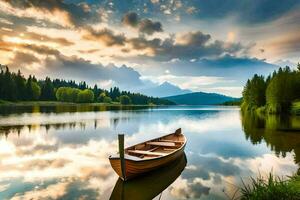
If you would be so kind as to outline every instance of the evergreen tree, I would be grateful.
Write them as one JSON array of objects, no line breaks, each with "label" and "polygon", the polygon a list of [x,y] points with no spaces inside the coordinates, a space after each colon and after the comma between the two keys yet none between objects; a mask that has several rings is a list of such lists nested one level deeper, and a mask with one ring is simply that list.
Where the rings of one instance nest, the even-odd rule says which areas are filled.
[{"label": "evergreen tree", "polygon": [[17,97],[18,100],[26,100],[26,80],[22,75],[19,69],[18,72],[16,76],[15,75],[14,79],[16,85]]},{"label": "evergreen tree", "polygon": [[41,82],[41,95],[40,99],[43,100],[55,100],[54,87],[52,82],[50,78],[48,77],[46,77],[45,81]]},{"label": "evergreen tree", "polygon": [[44,80],[37,80],[35,76],[31,75],[26,80],[19,70],[18,73],[10,72],[8,67],[3,68],[2,64],[0,67],[0,99],[12,101],[17,100],[26,100],[30,101],[41,100],[54,100],[70,102],[92,102],[97,101],[106,103],[110,103],[113,101],[121,101],[122,104],[147,104],[150,102],[156,104],[175,104],[167,100],[156,98],[150,97],[137,93],[132,93],[125,91],[120,91],[118,87],[111,88],[109,92],[101,89],[96,85],[91,90],[84,80],[78,84],[72,80],[67,81],[62,79],[54,79],[53,81],[48,77]]},{"label": "evergreen tree", "polygon": [[17,94],[16,85],[12,77],[12,75],[9,70],[7,66],[4,74],[3,83],[4,83],[3,88],[3,98],[6,100],[11,100],[13,101],[17,99]]}]

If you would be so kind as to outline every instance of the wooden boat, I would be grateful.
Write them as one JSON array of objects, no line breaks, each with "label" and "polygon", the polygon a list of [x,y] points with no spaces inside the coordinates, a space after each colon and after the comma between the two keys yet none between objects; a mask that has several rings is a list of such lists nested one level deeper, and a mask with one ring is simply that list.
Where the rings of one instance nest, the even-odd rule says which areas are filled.
[{"label": "wooden boat", "polygon": [[131,199],[129,200],[140,199],[147,200],[153,199],[159,195],[180,176],[185,167],[187,162],[184,152],[180,157],[166,165],[165,165],[142,176],[126,181],[124,181],[120,178],[118,179],[112,192],[109,200],[124,200]]},{"label": "wooden boat", "polygon": [[127,180],[137,176],[143,174],[161,167],[173,161],[179,157],[183,154],[186,143],[186,138],[181,131],[181,129],[177,129],[175,132],[164,136],[140,143],[124,149],[124,135],[119,135],[119,151],[120,153],[114,156],[109,156],[109,160],[113,169],[123,180]]}]

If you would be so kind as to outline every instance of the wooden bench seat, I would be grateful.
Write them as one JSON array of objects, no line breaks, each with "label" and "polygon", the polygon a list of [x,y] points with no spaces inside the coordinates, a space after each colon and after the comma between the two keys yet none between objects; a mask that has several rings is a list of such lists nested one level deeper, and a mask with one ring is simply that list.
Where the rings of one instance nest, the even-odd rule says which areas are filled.
[{"label": "wooden bench seat", "polygon": [[171,142],[147,142],[147,144],[156,146],[169,147],[175,147],[175,143]]},{"label": "wooden bench seat", "polygon": [[181,141],[178,141],[170,140],[161,139],[158,141],[163,142],[168,142],[181,144],[185,142]]},{"label": "wooden bench seat", "polygon": [[129,153],[131,153],[143,155],[158,156],[163,156],[167,155],[167,153],[155,152],[146,151],[140,150],[128,150]]}]

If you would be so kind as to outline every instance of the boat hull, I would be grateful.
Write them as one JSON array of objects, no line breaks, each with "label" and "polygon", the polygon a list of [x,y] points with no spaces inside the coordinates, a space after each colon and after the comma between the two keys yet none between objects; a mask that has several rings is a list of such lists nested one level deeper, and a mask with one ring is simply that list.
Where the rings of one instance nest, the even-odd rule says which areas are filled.
[{"label": "boat hull", "polygon": [[123,181],[120,177],[117,181],[110,197],[110,200],[143,199],[153,199],[161,193],[180,176],[185,167],[187,162],[184,152],[179,158],[172,162],[156,170],[151,171],[143,176],[132,179],[127,181]]},{"label": "boat hull", "polygon": [[[170,163],[178,158],[183,155],[184,151],[185,145],[177,151],[166,156],[156,158],[148,160],[136,160],[138,161],[127,159],[125,157],[125,173],[126,175],[125,180],[131,179],[137,176],[141,175],[159,168],[159,167],[164,166]],[[122,178],[121,162],[119,158],[109,158],[110,163],[115,172]]]}]

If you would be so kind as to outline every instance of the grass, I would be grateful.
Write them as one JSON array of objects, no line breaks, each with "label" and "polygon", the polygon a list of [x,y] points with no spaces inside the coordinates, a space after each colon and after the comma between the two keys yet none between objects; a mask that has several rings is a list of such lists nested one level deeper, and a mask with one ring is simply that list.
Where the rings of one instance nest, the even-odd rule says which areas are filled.
[{"label": "grass", "polygon": [[250,184],[245,184],[243,181],[243,185],[241,189],[240,188],[241,195],[240,199],[243,200],[300,200],[300,177],[299,175],[295,175],[291,177],[290,176],[288,180],[283,180],[283,179],[270,173],[266,179],[261,176],[257,178],[251,178]]}]

